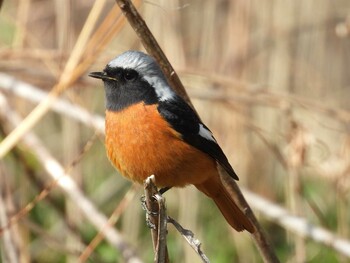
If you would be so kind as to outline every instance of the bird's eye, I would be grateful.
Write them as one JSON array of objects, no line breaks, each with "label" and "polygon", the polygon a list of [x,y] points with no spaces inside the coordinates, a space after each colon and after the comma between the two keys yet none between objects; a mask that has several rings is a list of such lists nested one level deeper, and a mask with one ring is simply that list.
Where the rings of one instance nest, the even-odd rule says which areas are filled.
[{"label": "bird's eye", "polygon": [[134,80],[137,78],[138,74],[135,70],[127,70],[129,71],[125,71],[124,76],[125,80],[129,81]]}]

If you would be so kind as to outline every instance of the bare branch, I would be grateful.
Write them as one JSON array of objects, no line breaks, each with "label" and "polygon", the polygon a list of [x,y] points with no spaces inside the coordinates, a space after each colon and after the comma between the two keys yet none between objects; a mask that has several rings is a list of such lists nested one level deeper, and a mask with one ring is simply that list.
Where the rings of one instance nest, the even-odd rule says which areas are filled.
[{"label": "bare branch", "polygon": [[165,200],[158,190],[154,183],[154,174],[146,179],[144,183],[146,207],[147,215],[147,220],[151,228],[152,237],[155,254],[155,262],[160,263],[165,262],[169,262],[166,244],[167,230],[167,224],[168,222],[174,225],[174,226],[195,251],[201,258],[204,263],[209,263],[210,261],[202,251],[200,247],[201,244],[199,240],[194,238],[194,235],[192,231],[185,229],[176,221],[167,215],[165,205]]},{"label": "bare branch", "polygon": [[162,263],[169,262],[169,260],[166,243],[167,227],[166,211],[163,197],[158,193],[158,190],[154,183],[154,175],[150,175],[144,182],[145,197],[146,207],[145,206],[146,213],[146,219],[151,229],[152,240],[155,254],[155,258],[154,262],[158,263]]},{"label": "bare branch", "polygon": [[167,234],[167,218],[166,213],[165,200],[161,194],[160,193],[156,193],[154,197],[159,206],[158,211],[159,215],[158,216],[158,226],[159,228],[158,233],[157,258],[156,262],[158,263],[162,263],[169,262],[168,256],[167,245],[167,238],[166,240]]},{"label": "bare branch", "polygon": [[315,226],[307,221],[307,219],[301,217],[295,216],[285,209],[247,190],[242,190],[247,199],[255,210],[261,213],[272,221],[280,225],[286,229],[298,235],[308,238],[332,248],[344,255],[350,258],[350,241],[345,239],[339,238],[329,231],[323,228]]},{"label": "bare branch", "polygon": [[175,220],[172,218],[168,216],[168,222],[174,225],[174,226],[178,231],[190,245],[194,250],[201,258],[204,263],[208,263],[210,262],[208,258],[201,249],[201,243],[198,239],[194,238],[194,234],[191,230],[185,229]]},{"label": "bare branch", "polygon": [[265,262],[272,263],[278,263],[279,260],[274,252],[271,244],[266,235],[264,231],[257,220],[253,212],[237,184],[234,179],[228,176],[224,170],[218,164],[218,169],[222,180],[225,186],[231,195],[236,199],[238,204],[247,217],[248,217],[254,226],[255,231],[252,235],[261,255]]}]

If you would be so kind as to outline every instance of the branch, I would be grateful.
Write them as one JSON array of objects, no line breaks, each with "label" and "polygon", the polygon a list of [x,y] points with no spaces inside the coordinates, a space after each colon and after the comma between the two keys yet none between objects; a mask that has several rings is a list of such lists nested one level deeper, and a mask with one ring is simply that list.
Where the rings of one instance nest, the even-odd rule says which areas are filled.
[{"label": "branch", "polygon": [[160,263],[169,262],[168,254],[166,245],[167,227],[168,222],[172,224],[190,245],[194,250],[201,258],[204,263],[208,263],[210,262],[206,255],[203,252],[200,247],[201,244],[199,240],[194,238],[194,235],[192,231],[185,229],[176,221],[172,217],[167,216],[166,211],[165,204],[165,200],[158,190],[154,183],[154,174],[146,179],[144,183],[145,195],[145,200],[147,207],[145,207],[147,214],[146,220],[151,227],[151,231],[153,243],[155,254],[155,262]]},{"label": "branch", "polygon": [[314,225],[307,221],[307,219],[297,216],[292,215],[289,211],[263,198],[262,197],[247,190],[244,190],[243,192],[247,199],[252,205],[254,208],[272,221],[280,225],[286,229],[300,236],[312,239],[313,241],[318,242],[330,247],[344,255],[350,258],[350,241],[345,239],[340,238],[335,235],[331,232],[323,228]]},{"label": "branch", "polygon": [[154,262],[159,263],[168,263],[169,259],[166,242],[167,228],[166,212],[164,200],[162,196],[159,193],[154,183],[154,174],[146,179],[144,183],[145,196],[146,208],[145,206],[146,214],[146,219],[148,224],[151,229],[152,240],[155,254],[155,258]]},{"label": "branch", "polygon": [[274,263],[278,263],[279,260],[273,250],[272,246],[266,236],[265,233],[259,223],[248,203],[244,197],[235,180],[228,176],[227,176],[226,172],[222,169],[220,165],[218,165],[218,169],[222,180],[226,188],[229,192],[234,197],[241,209],[250,220],[254,226],[255,231],[252,235],[261,255],[265,262]]},{"label": "branch", "polygon": [[168,216],[168,217],[167,221],[172,224],[190,245],[194,250],[201,258],[204,263],[208,263],[210,262],[208,258],[201,249],[201,243],[198,239],[194,238],[194,234],[191,230],[185,229],[175,220],[172,218]]}]

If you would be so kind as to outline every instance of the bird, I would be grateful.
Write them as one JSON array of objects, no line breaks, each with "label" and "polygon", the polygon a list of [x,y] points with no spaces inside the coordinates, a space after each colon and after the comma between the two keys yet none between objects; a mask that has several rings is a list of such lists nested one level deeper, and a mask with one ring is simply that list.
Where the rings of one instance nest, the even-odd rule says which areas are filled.
[{"label": "bird", "polygon": [[255,230],[250,220],[240,209],[221,181],[218,169],[220,165],[226,176],[239,180],[237,176],[220,146],[207,126],[202,122],[197,114],[182,97],[180,97],[170,85],[160,67],[154,58],[140,51],[131,50],[123,53],[111,60],[101,72],[91,72],[88,76],[103,80],[105,95],[105,143],[107,156],[116,169],[124,176],[134,182],[142,184],[147,177],[154,174],[156,186],[165,189],[193,185],[200,191],[213,200],[228,223],[237,231],[246,230],[252,234]]}]

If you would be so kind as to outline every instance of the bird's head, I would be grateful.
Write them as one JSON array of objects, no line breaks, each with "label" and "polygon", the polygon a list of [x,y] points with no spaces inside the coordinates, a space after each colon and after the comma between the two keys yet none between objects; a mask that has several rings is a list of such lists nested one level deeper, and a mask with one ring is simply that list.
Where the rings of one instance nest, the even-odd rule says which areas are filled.
[{"label": "bird's head", "polygon": [[164,101],[173,99],[175,97],[175,93],[170,87],[164,75],[156,61],[151,57],[144,53],[139,51],[127,51],[110,61],[102,72],[91,72],[88,76],[95,78],[102,79],[104,83],[106,98],[106,109],[117,111],[136,103],[143,102],[146,104],[153,104],[159,101]]}]

